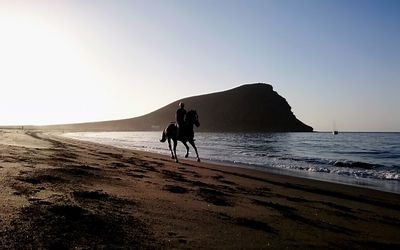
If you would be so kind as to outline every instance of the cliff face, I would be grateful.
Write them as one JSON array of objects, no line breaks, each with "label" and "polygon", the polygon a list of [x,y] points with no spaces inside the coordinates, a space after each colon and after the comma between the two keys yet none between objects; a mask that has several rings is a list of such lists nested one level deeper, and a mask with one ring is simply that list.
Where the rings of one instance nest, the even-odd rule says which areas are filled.
[{"label": "cliff face", "polygon": [[[184,102],[187,110],[193,109],[197,110],[201,126],[195,130],[199,131],[220,132],[312,132],[313,128],[299,121],[293,114],[287,101],[273,90],[272,86],[267,84],[258,83],[245,85],[226,91],[186,98],[180,101]],[[174,120],[179,101],[177,101],[146,115],[130,119],[102,122],[51,126],[45,127],[51,129],[85,130],[100,131],[119,131],[142,130],[161,130]]]}]

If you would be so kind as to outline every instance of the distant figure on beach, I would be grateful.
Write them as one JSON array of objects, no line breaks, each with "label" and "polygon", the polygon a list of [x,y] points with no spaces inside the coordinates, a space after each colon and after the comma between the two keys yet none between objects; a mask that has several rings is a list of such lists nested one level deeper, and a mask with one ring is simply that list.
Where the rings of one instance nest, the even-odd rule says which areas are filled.
[{"label": "distant figure on beach", "polygon": [[184,108],[184,104],[185,103],[181,102],[179,104],[179,109],[177,109],[176,114],[177,131],[177,135],[178,139],[180,137],[180,133],[184,128],[184,124],[187,112],[186,111]]}]

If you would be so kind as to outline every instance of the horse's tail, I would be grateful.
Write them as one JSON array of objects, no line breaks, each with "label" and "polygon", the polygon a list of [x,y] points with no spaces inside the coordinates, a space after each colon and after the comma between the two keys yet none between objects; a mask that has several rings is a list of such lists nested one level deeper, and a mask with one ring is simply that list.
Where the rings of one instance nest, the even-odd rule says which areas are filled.
[{"label": "horse's tail", "polygon": [[162,133],[162,139],[161,137],[160,142],[162,142],[162,143],[166,141],[166,130],[164,129]]}]

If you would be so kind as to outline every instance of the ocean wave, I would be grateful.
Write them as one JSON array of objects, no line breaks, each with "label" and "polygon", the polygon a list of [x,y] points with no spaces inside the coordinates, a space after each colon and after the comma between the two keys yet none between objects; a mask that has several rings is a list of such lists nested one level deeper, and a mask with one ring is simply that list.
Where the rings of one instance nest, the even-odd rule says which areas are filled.
[{"label": "ocean wave", "polygon": [[378,165],[364,162],[360,162],[346,161],[336,161],[332,164],[336,167],[356,168],[363,169],[374,169],[379,166]]},{"label": "ocean wave", "polygon": [[287,164],[280,163],[273,166],[273,167],[278,168],[301,171],[305,171],[311,173],[318,173],[333,174],[341,176],[352,177],[357,179],[362,178],[374,179],[379,180],[391,180],[400,181],[400,172],[396,170],[374,169],[362,169],[358,168],[338,167],[326,167],[314,165],[300,165],[287,163]]},{"label": "ocean wave", "polygon": [[392,152],[384,150],[382,152],[381,150],[367,151],[363,150],[359,151],[350,151],[352,150],[346,151],[339,151],[335,150],[337,151],[331,151],[337,154],[341,154],[358,155],[392,155]]}]

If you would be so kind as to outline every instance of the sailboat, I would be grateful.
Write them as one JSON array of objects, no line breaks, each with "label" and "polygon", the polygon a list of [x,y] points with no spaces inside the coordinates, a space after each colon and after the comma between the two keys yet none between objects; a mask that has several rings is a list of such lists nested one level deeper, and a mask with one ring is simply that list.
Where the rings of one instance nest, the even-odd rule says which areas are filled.
[{"label": "sailboat", "polygon": [[333,135],[337,135],[338,134],[338,130],[336,128],[336,124],[334,120],[333,124],[333,128],[332,133]]}]

